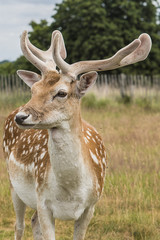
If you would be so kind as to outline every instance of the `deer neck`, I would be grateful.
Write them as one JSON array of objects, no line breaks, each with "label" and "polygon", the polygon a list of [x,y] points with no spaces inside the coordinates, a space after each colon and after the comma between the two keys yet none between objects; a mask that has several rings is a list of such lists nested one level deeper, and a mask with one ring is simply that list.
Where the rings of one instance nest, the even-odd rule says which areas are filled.
[{"label": "deer neck", "polygon": [[81,148],[82,122],[80,114],[78,117],[74,118],[71,120],[64,123],[59,127],[55,129],[48,129],[49,135],[48,147],[50,158],[50,160],[54,174],[58,181],[62,181],[70,185],[71,182],[75,182],[75,184],[80,177],[83,162],[82,159]]}]

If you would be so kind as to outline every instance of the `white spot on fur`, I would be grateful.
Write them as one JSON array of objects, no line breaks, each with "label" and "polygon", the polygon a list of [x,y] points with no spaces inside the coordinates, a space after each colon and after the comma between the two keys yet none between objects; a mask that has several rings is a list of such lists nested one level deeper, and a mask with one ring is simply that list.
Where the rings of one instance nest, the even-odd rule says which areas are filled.
[{"label": "white spot on fur", "polygon": [[99,156],[99,154],[97,148],[95,149],[97,156]]},{"label": "white spot on fur", "polygon": [[43,159],[43,157],[44,157],[46,152],[42,152],[44,153],[41,153],[40,158]]},{"label": "white spot on fur", "polygon": [[28,144],[32,143],[31,142],[31,136],[29,136],[28,139]]},{"label": "white spot on fur", "polygon": [[106,164],[105,157],[103,157],[102,160],[103,164]]},{"label": "white spot on fur", "polygon": [[22,155],[25,155],[25,150],[23,150]]},{"label": "white spot on fur", "polygon": [[40,146],[39,144],[35,146],[35,150],[39,150]]},{"label": "white spot on fur", "polygon": [[33,146],[32,146],[29,151],[31,153],[33,150]]},{"label": "white spot on fur", "polygon": [[40,177],[43,178],[44,173],[42,172],[41,171]]},{"label": "white spot on fur", "polygon": [[5,152],[8,153],[9,153],[9,150],[7,145],[5,148]]},{"label": "white spot on fur", "polygon": [[90,154],[94,162],[95,162],[98,166],[99,162],[95,154],[93,154],[93,152],[89,149]]},{"label": "white spot on fur", "polygon": [[43,145],[46,145],[47,143],[47,138],[46,138]]},{"label": "white spot on fur", "polygon": [[43,166],[43,161],[40,166],[41,169]]},{"label": "white spot on fur", "polygon": [[10,133],[14,132],[13,131],[13,127],[10,127],[9,130]]},{"label": "white spot on fur", "polygon": [[90,132],[88,131],[85,132],[90,136],[92,136]]},{"label": "white spot on fur", "polygon": [[86,138],[87,137],[89,141],[90,139],[90,138],[87,134]]},{"label": "white spot on fur", "polygon": [[38,154],[37,151],[34,156],[34,158],[36,158]]},{"label": "white spot on fur", "polygon": [[40,133],[38,136],[38,140],[40,140],[42,136]]},{"label": "white spot on fur", "polygon": [[84,136],[84,140],[86,144],[89,142],[87,138],[85,137]]}]

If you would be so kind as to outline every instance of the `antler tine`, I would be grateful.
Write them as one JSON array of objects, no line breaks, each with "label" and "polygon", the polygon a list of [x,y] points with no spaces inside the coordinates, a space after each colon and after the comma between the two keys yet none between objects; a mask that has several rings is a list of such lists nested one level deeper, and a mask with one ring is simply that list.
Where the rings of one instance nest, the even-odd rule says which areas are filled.
[{"label": "antler tine", "polygon": [[138,39],[139,39],[141,43],[137,49],[132,53],[124,58],[121,62],[121,65],[125,66],[126,65],[132,64],[137,62],[142,61],[146,59],[151,49],[152,43],[151,39],[149,35],[145,33],[144,33],[140,35]]},{"label": "antler tine", "polygon": [[43,73],[45,73],[47,70],[47,68],[44,62],[40,60],[37,56],[34,55],[27,45],[28,40],[26,39],[28,38],[27,35],[27,31],[24,31],[22,34],[20,44],[21,42],[21,48],[24,55],[31,63]]},{"label": "antler tine", "polygon": [[51,39],[51,44],[49,49],[45,51],[39,49],[32,44],[28,38],[27,39],[27,44],[30,49],[34,55],[38,57],[41,60],[46,63],[47,66],[52,69],[56,69],[56,65],[54,61],[52,56],[53,48],[54,36],[55,38],[56,33],[59,33],[60,35],[60,54],[63,59],[66,58],[66,51],[64,42],[62,34],[57,30],[56,30],[54,31],[53,31]]},{"label": "antler tine", "polygon": [[[56,34],[59,34],[60,38],[59,42],[60,40],[60,56],[63,58],[61,59],[65,59],[67,56],[67,54],[64,41],[63,37],[60,31],[56,30],[52,33],[52,40],[54,39]],[[52,41],[51,40],[51,45],[49,50],[48,51],[50,50],[51,52],[51,54],[53,54],[54,48],[54,43],[53,45],[54,41]]]},{"label": "antler tine", "polygon": [[60,44],[60,34],[57,32],[55,36],[55,38],[53,44],[53,58],[56,64],[62,72],[63,73],[68,73],[69,69],[70,69],[70,65],[64,61],[60,54],[59,46]]},{"label": "antler tine", "polygon": [[127,46],[119,50],[115,55],[110,58],[102,60],[85,61],[79,62],[76,63],[72,65],[72,71],[76,73],[77,75],[83,72],[92,71],[102,71],[111,70],[122,67],[121,63],[121,60],[130,54],[140,45],[140,41],[137,39],[135,40]]},{"label": "antler tine", "polygon": [[71,71],[78,75],[78,74],[90,71],[102,71],[111,70],[125,66],[131,64],[144,60],[148,55],[150,51],[151,47],[151,39],[149,35],[144,33],[145,34],[141,34],[139,38],[135,40],[131,43],[117,52],[113,57],[104,60],[86,61],[79,62],[71,65]]},{"label": "antler tine", "polygon": [[[141,34],[139,38],[135,40],[125,47],[121,49],[112,57],[107,59],[101,60],[80,61],[71,65],[67,64],[60,56],[58,49],[56,45],[54,50],[55,52],[55,57],[54,59],[57,65],[61,70],[64,73],[70,73],[76,75],[76,76],[82,73],[88,72],[91,71],[102,71],[111,70],[125,66],[131,64],[144,60],[148,55],[150,51],[152,42],[151,43],[151,39],[149,35],[144,33],[145,34]],[[55,45],[57,44],[57,36],[55,36]]]}]

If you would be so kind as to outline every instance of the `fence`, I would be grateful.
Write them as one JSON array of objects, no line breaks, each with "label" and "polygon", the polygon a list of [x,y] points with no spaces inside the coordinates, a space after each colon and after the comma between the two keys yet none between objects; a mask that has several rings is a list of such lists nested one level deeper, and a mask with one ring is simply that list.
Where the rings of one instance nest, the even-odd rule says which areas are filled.
[{"label": "fence", "polygon": [[[160,76],[154,76],[134,75],[130,75],[120,74],[116,75],[104,74],[99,74],[98,79],[96,85],[96,89],[102,93],[107,97],[117,95],[121,95],[122,97],[126,95],[133,97],[136,95],[139,95],[145,97],[159,96],[160,94]],[[13,93],[17,95],[22,95],[26,92],[29,91],[29,87],[16,75],[0,75],[0,92],[5,94],[9,94]]]},{"label": "fence", "polygon": [[99,74],[98,80],[96,84],[96,88],[98,89],[98,92],[101,92],[101,95],[106,95],[104,96],[109,97],[114,96],[112,97],[119,96],[123,97],[125,96],[129,96],[133,98],[136,97],[147,97],[145,98],[152,97],[160,97],[160,76],[154,76],[134,75],[129,75],[121,74],[115,75],[103,74]]},{"label": "fence", "polygon": [[13,93],[17,95],[23,95],[24,92],[29,91],[29,87],[18,77],[18,75],[14,74],[16,75],[0,75],[0,92],[5,94],[9,94]]}]

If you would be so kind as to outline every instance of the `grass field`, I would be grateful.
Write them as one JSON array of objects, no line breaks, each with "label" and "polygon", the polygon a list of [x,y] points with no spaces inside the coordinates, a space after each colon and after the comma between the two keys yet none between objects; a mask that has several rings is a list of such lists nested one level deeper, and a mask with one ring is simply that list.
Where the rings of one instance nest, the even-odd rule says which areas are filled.
[{"label": "grass field", "polygon": [[[160,109],[160,102],[156,104],[159,106],[153,109],[151,105],[141,104],[127,104],[106,102],[102,101],[96,108],[89,108],[83,107],[82,114],[85,119],[96,127],[102,136],[108,153],[108,166],[104,192],[102,198],[96,206],[95,214],[88,228],[85,240],[160,240]],[[14,239],[14,227],[15,217],[10,196],[9,183],[5,163],[2,152],[2,148],[0,148],[0,240],[7,240]],[[73,222],[66,222],[56,221],[56,240],[71,240],[73,235]],[[5,119],[8,114],[18,103],[10,100],[9,104],[5,103],[5,108],[0,105],[0,144],[2,144],[2,137],[3,133],[2,128]],[[34,211],[27,208],[25,233],[23,239],[28,240],[33,239],[30,224],[30,219]],[[85,103],[85,106],[90,106]]]}]

